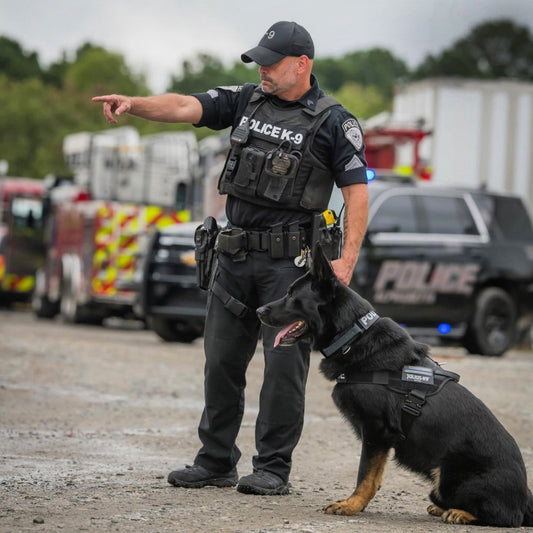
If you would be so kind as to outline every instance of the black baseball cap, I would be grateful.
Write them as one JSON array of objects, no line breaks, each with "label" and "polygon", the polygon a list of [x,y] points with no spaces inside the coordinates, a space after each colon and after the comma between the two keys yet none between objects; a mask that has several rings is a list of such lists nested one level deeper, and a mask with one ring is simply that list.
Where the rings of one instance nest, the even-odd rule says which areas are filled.
[{"label": "black baseball cap", "polygon": [[308,31],[303,27],[295,22],[281,21],[272,25],[266,32],[259,42],[257,46],[242,54],[241,57],[242,61],[246,63],[254,62],[262,66],[269,66],[279,61],[288,56],[293,56],[298,57],[304,54],[312,60],[314,56],[314,45],[311,37]]}]

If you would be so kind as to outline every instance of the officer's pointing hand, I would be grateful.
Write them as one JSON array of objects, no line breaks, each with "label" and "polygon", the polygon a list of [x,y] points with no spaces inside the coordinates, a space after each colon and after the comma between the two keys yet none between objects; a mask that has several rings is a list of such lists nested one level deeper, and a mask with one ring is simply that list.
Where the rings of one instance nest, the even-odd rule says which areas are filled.
[{"label": "officer's pointing hand", "polygon": [[120,95],[106,95],[102,96],[93,97],[91,101],[99,102],[103,102],[103,113],[108,123],[113,124],[117,124],[117,120],[113,115],[118,116],[129,111],[132,106],[131,98]]}]

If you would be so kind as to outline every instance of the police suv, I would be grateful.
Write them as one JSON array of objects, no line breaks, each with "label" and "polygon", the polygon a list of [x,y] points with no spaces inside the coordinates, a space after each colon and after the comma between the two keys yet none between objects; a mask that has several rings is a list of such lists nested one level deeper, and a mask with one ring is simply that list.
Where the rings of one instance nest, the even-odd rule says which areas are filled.
[{"label": "police suv", "polygon": [[531,327],[533,312],[533,227],[521,198],[479,190],[436,186],[426,183],[394,179],[376,180],[369,183],[370,204],[368,228],[351,284],[354,289],[372,303],[381,316],[388,316],[402,325],[415,337],[463,345],[471,353],[496,356],[502,355],[517,339],[518,332]]},{"label": "police suv", "polygon": [[[521,198],[479,190],[435,186],[406,179],[382,177],[369,182],[370,203],[368,228],[351,284],[354,289],[373,304],[379,315],[390,317],[405,327],[413,336],[427,341],[461,344],[471,353],[499,356],[515,343],[519,332],[531,327],[533,316],[533,226]],[[143,296],[145,312],[159,335],[166,340],[190,341],[201,335],[206,297],[195,285],[193,254],[193,236],[191,226],[180,225],[155,236],[145,270]],[[337,213],[341,213],[342,193],[335,189],[330,207]]]}]

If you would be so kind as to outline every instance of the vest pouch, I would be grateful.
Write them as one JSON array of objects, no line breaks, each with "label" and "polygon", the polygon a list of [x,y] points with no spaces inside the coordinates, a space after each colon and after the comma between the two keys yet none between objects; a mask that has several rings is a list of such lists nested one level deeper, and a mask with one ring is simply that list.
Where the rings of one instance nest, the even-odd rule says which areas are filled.
[{"label": "vest pouch", "polygon": [[301,194],[299,205],[305,209],[322,212],[327,208],[333,187],[334,181],[331,176],[330,170],[323,165],[317,158],[309,154],[308,162],[302,170],[309,176],[307,183]]},{"label": "vest pouch", "polygon": [[231,150],[227,158],[223,169],[219,178],[218,185],[218,189],[221,194],[226,194],[230,193],[233,179],[234,175],[237,170],[239,162],[239,157]]},{"label": "vest pouch", "polygon": [[240,160],[233,180],[234,185],[245,188],[250,187],[255,190],[257,183],[255,183],[262,170],[266,154],[261,150],[251,147],[247,147],[242,149],[240,156]]},{"label": "vest pouch", "polygon": [[266,159],[265,167],[258,184],[258,195],[265,198],[278,202],[283,198],[290,198],[293,192],[295,179],[299,166],[300,158],[292,154],[283,153],[281,157],[281,165],[279,153],[275,152],[269,153]]}]

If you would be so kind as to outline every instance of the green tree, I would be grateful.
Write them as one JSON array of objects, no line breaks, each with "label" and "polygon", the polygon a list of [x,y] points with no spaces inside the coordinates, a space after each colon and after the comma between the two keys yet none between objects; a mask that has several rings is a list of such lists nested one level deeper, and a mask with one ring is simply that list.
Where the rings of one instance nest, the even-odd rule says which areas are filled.
[{"label": "green tree", "polygon": [[1,157],[9,161],[9,174],[34,177],[43,175],[43,170],[47,172],[56,169],[60,170],[64,168],[61,160],[61,137],[57,134],[63,122],[58,112],[60,99],[56,89],[46,88],[39,79],[34,78],[18,82],[8,79],[4,76],[0,76],[0,106],[2,110],[2,125],[0,139],[0,151]]},{"label": "green tree", "polygon": [[54,62],[42,71],[42,79],[45,84],[49,84],[59,88],[63,87],[66,73],[71,63],[67,58],[64,51],[62,57],[60,60]]},{"label": "green tree", "polygon": [[347,75],[345,65],[339,59],[331,58],[326,58],[324,59],[315,59],[313,66],[313,72],[317,77],[322,88],[329,91],[334,91],[339,90],[342,85],[347,81]]},{"label": "green tree", "polygon": [[27,79],[33,77],[40,77],[41,71],[38,59],[38,55],[34,52],[25,52],[18,42],[4,36],[0,36],[0,73],[4,73],[10,78],[18,80]]},{"label": "green tree", "polygon": [[136,74],[129,68],[121,54],[110,52],[101,47],[92,45],[87,43],[78,50],[76,61],[67,67],[65,75],[65,86],[68,90],[95,94],[116,93],[141,95],[148,93],[144,74]]},{"label": "green tree", "polygon": [[428,55],[412,75],[416,79],[440,76],[455,76],[488,79],[504,78],[508,77],[525,80],[533,80],[533,37],[528,27],[518,25],[508,19],[501,19],[483,23],[473,28],[467,36],[456,41],[449,47],[436,56]]},{"label": "green tree", "polygon": [[337,100],[342,103],[345,108],[360,119],[367,119],[390,107],[390,100],[386,98],[380,90],[373,86],[369,86],[365,87],[355,82],[348,82],[343,85],[334,95]]},{"label": "green tree", "polygon": [[365,87],[372,86],[382,93],[388,99],[392,98],[394,87],[400,79],[406,77],[409,71],[405,62],[393,55],[390,51],[380,48],[374,48],[364,51],[356,51],[345,55],[337,60],[329,58],[324,60],[318,59],[314,61],[314,70],[322,86],[331,91],[338,91],[342,85],[348,82],[355,82]]},{"label": "green tree", "polygon": [[230,69],[226,68],[220,59],[210,54],[200,53],[190,59],[183,61],[180,75],[172,76],[168,90],[172,92],[177,92],[183,94],[190,94],[205,91],[216,86],[239,85],[252,81],[257,81],[258,77],[257,70],[240,63],[235,63]]}]

